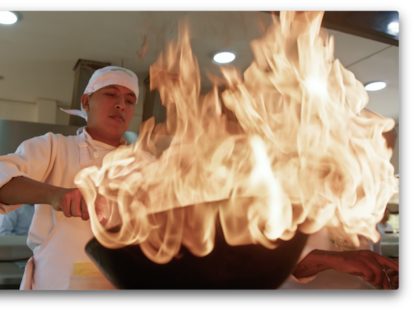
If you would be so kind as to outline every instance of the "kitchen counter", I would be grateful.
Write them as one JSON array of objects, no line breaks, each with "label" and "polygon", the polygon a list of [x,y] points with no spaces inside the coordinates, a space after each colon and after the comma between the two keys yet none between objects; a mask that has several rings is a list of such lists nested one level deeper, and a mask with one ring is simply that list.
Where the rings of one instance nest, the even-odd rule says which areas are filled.
[{"label": "kitchen counter", "polygon": [[0,236],[0,262],[5,261],[15,261],[28,259],[32,256],[32,252],[27,245],[27,236]]},{"label": "kitchen counter", "polygon": [[20,285],[24,272],[24,268],[20,268],[19,265],[14,262],[0,262],[0,289],[18,289]]},{"label": "kitchen counter", "polygon": [[32,252],[26,244],[27,236],[0,236],[0,289],[18,289],[24,273],[24,269],[26,261],[32,256]]}]

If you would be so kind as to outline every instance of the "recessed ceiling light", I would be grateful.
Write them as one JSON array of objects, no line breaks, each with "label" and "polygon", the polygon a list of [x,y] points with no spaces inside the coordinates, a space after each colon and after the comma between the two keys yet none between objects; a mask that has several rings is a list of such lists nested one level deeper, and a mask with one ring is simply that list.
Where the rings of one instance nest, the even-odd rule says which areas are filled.
[{"label": "recessed ceiling light", "polygon": [[12,12],[8,11],[0,11],[0,24],[9,25],[16,23],[16,22],[18,19],[16,14]]},{"label": "recessed ceiling light", "polygon": [[221,52],[214,55],[213,59],[216,63],[223,64],[232,62],[235,58],[235,54],[230,52]]},{"label": "recessed ceiling light", "polygon": [[388,24],[388,28],[389,32],[393,33],[397,34],[395,33],[399,33],[399,22],[390,22],[392,23]]},{"label": "recessed ceiling light", "polygon": [[385,88],[386,87],[386,83],[381,81],[376,81],[378,82],[372,82],[365,85],[365,89],[368,91],[377,91]]}]

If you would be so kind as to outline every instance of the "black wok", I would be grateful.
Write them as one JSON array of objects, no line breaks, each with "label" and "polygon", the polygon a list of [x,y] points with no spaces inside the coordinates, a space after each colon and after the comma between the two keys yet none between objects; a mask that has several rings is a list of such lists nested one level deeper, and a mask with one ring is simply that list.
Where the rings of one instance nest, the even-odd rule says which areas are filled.
[{"label": "black wok", "polygon": [[276,289],[288,278],[298,259],[308,236],[298,231],[290,241],[280,241],[280,245],[275,249],[271,250],[259,245],[230,246],[226,243],[220,225],[217,226],[214,250],[205,257],[196,257],[186,248],[182,245],[179,258],[173,258],[168,264],[158,264],[148,259],[137,244],[117,249],[110,249],[103,247],[94,237],[85,247],[86,253],[97,266],[108,280],[118,289]]}]

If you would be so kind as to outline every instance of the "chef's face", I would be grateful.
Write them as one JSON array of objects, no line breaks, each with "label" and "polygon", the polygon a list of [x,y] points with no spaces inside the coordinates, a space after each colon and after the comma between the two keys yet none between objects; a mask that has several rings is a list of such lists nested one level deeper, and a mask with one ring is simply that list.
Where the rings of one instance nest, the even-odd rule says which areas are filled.
[{"label": "chef's face", "polygon": [[110,85],[102,88],[90,95],[84,94],[81,99],[83,107],[88,113],[88,117],[87,128],[89,133],[93,136],[97,137],[97,139],[102,138],[109,141],[118,141],[127,129],[134,114],[136,98],[135,94],[128,88],[118,85]]}]

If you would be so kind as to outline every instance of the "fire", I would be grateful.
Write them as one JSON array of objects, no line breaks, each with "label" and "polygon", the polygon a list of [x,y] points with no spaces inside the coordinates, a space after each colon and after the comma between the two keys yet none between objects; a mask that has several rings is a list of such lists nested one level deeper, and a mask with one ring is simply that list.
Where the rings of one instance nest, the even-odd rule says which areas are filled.
[{"label": "fire", "polygon": [[[188,27],[181,26],[177,42],[171,44],[150,69],[150,89],[157,89],[167,112],[166,122],[154,127],[154,117],[142,124],[138,141],[134,144],[119,148],[105,157],[102,168],[90,167],[80,171],[75,181],[87,202],[94,234],[101,244],[111,249],[138,243],[147,257],[157,263],[167,263],[178,253],[182,244],[197,256],[206,256],[213,249],[217,221],[222,227],[228,245],[260,244],[268,248],[275,248],[277,239],[290,240],[298,229],[310,235],[325,226],[336,227],[338,231],[345,231],[358,244],[357,235],[364,235],[375,241],[380,237],[375,229],[390,198],[398,190],[390,160],[393,152],[387,148],[382,133],[392,129],[395,121],[366,113],[363,109],[368,102],[368,96],[362,84],[333,57],[334,40],[320,29],[323,12],[281,12],[280,20],[274,16],[273,23],[262,38],[250,42],[255,59],[242,76],[237,69],[229,66],[221,67],[227,89],[220,94],[217,85],[205,96],[200,96],[200,76],[197,60],[192,53]],[[222,105],[236,115],[238,122],[230,121],[222,111]]]}]

